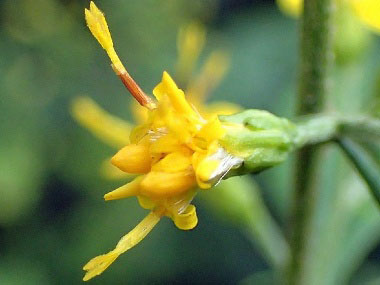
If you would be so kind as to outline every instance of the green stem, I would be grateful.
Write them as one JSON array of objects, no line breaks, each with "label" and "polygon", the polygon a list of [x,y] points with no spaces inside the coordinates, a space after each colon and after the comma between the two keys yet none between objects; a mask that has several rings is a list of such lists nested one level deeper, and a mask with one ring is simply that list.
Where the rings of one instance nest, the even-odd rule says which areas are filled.
[{"label": "green stem", "polygon": [[366,116],[350,117],[335,115],[316,114],[318,115],[311,115],[303,117],[297,124],[297,132],[294,138],[294,145],[298,148],[310,145],[314,145],[331,141],[342,137],[343,136],[348,136],[358,138],[363,138],[375,140],[380,138],[380,119]]},{"label": "green stem", "polygon": [[[300,80],[298,99],[298,115],[313,114],[322,110],[327,88],[327,72],[332,55],[331,39],[332,0],[305,0],[302,26]],[[296,164],[296,179],[294,204],[291,222],[293,227],[291,244],[292,258],[289,269],[289,284],[306,284],[305,274],[307,239],[309,230],[308,226],[311,219],[314,196],[311,180],[314,172],[316,153],[316,146],[311,145],[305,147],[299,151]]]},{"label": "green stem", "polygon": [[257,244],[263,249],[263,253],[267,260],[276,270],[280,275],[282,275],[290,255],[289,246],[281,231],[281,230],[267,210],[264,206],[263,201],[258,205],[260,208],[255,209],[255,214],[258,216],[252,215],[247,216],[247,220],[245,226],[245,230],[253,240],[255,244]]}]

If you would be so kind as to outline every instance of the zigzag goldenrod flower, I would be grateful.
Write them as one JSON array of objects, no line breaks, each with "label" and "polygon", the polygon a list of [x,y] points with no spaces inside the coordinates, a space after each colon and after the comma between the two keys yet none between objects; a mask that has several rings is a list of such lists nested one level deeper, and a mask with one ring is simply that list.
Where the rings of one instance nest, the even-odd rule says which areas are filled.
[{"label": "zigzag goldenrod flower", "polygon": [[[380,33],[380,0],[336,0],[337,6],[348,7],[357,18],[364,24],[370,28],[375,32]],[[293,16],[297,16],[302,13],[303,7],[303,0],[277,0],[278,5],[283,12],[289,15]]]},{"label": "zigzag goldenrod flower", "polygon": [[[152,99],[144,93],[131,77],[121,62],[114,49],[112,39],[103,13],[91,1],[89,10],[85,10],[86,21],[91,32],[108,54],[115,72],[138,102],[148,110],[147,121],[133,129],[129,137],[129,143],[120,150],[111,160],[112,164],[124,172],[138,175],[133,181],[105,195],[105,200],[113,200],[136,196],[140,204],[143,208],[151,210],[150,214],[131,231],[119,241],[115,249],[106,254],[93,258],[83,267],[87,272],[83,280],[88,280],[100,274],[120,255],[140,242],[153,228],[163,216],[169,217],[179,229],[188,230],[194,228],[198,222],[195,207],[190,204],[196,192],[197,186],[204,189],[208,189],[219,181],[230,169],[241,165],[242,159],[231,155],[220,146],[219,140],[226,133],[216,114],[205,119],[187,101],[183,91],[178,88],[168,73],[164,72],[161,83],[152,91],[156,100]],[[123,135],[130,127],[112,117],[108,117],[104,124],[112,124],[116,122]],[[125,142],[123,138],[110,134],[106,137],[110,143],[121,144]],[[102,114],[102,109],[92,108],[96,111],[89,114],[95,116]],[[97,126],[88,125],[95,131]],[[87,125],[87,120],[82,118]]]}]

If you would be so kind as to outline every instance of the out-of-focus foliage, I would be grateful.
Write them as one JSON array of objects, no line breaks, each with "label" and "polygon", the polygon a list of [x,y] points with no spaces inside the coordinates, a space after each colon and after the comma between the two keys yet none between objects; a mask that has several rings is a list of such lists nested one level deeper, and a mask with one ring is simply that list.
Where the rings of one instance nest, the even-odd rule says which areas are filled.
[{"label": "out-of-focus foliage", "polygon": [[[113,73],[103,52],[98,47],[85,25],[83,11],[89,1],[29,0],[6,0],[0,2],[0,85],[0,284],[78,284],[82,277],[82,266],[93,255],[107,250],[146,213],[132,200],[115,201],[110,204],[103,201],[101,197],[121,183],[108,181],[99,174],[99,163],[114,152],[76,124],[69,115],[69,101],[79,95],[88,95],[109,111],[125,119],[130,119],[129,96]],[[297,64],[297,35],[296,22],[283,16],[274,5],[263,1],[244,6],[244,1],[152,1],[102,1],[96,3],[106,11],[120,57],[145,91],[149,92],[158,83],[163,70],[175,71],[176,38],[179,27],[194,19],[204,22],[208,30],[206,52],[221,47],[231,54],[231,70],[209,101],[224,99],[251,108],[263,108],[282,116],[292,116]],[[196,201],[199,211],[199,226],[191,232],[178,232],[170,221],[164,220],[140,246],[118,260],[111,271],[95,280],[93,284],[144,283],[201,283],[205,280],[227,284],[245,280],[268,280],[268,266],[260,254],[238,227],[218,218],[219,217]],[[379,213],[370,200],[363,183],[355,175],[348,178],[346,170],[334,159],[325,169],[323,179],[317,183],[321,190],[319,200],[322,205],[316,215],[312,233],[315,237],[311,252],[319,253],[310,262],[310,271],[330,275],[332,282],[340,279],[333,273],[353,271],[365,260],[365,264],[353,278],[358,281],[362,275],[378,278],[378,250],[366,259],[367,254],[378,242],[380,231]],[[379,40],[375,39],[361,59],[335,70],[336,84],[330,105],[347,113],[369,109],[369,100],[375,91],[375,78],[379,78]],[[291,193],[291,161],[256,176],[271,212],[283,226],[287,218]],[[330,158],[337,155],[331,148],[325,155]],[[336,253],[342,253],[341,258],[332,260]]]}]

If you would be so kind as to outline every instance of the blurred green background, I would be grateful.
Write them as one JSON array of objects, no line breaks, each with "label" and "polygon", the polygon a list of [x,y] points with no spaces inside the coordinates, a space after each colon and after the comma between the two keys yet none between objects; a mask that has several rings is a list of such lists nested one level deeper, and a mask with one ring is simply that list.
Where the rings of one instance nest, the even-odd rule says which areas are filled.
[{"label": "blurred green background", "polygon": [[[123,182],[104,179],[99,172],[100,163],[115,152],[75,122],[70,115],[70,101],[78,95],[88,95],[108,111],[125,119],[132,118],[129,109],[130,97],[109,66],[109,61],[86,27],[83,9],[89,6],[89,1],[61,0],[2,0],[0,6],[0,284],[80,284],[83,276],[82,266],[91,258],[108,250],[147,213],[132,199],[104,203],[102,196]],[[156,1],[97,0],[96,4],[105,12],[119,55],[138,83],[148,92],[159,82],[163,69],[173,74],[177,55],[176,40],[178,29],[193,20],[201,21],[207,28],[207,42],[201,61],[213,50],[222,48],[231,55],[231,67],[226,78],[211,96],[210,101],[225,99],[245,107],[266,109],[278,115],[292,117],[297,67],[297,21],[281,14],[273,1],[223,0],[178,0]],[[89,282],[95,284],[236,284],[240,282],[251,284],[271,284],[272,272],[257,247],[241,228],[220,218],[199,199],[195,201],[198,209],[199,225],[190,232],[177,230],[170,220],[164,219],[140,245],[121,257],[101,276]],[[380,277],[380,247],[376,248],[380,235],[380,215],[369,200],[362,183],[355,177],[348,179],[345,169],[337,169],[334,160],[319,183],[322,190],[319,198],[323,206],[316,216],[313,232],[318,242],[322,240],[325,251],[319,251],[319,274],[330,274],[321,264],[332,261],[322,252],[335,252],[342,239],[336,238],[337,232],[353,238],[347,242],[347,248],[354,251],[361,243],[364,248],[352,263],[344,265],[346,257],[332,265],[338,270],[347,265],[354,274],[344,280],[357,284]],[[375,94],[380,62],[379,39],[374,36],[370,45],[359,59],[334,69],[336,98],[331,101],[348,113],[370,108],[369,98]],[[291,161],[254,177],[261,187],[263,198],[286,234],[292,185]],[[336,149],[324,154],[328,157],[336,155]],[[343,185],[338,183],[339,177],[345,177]],[[344,230],[334,228],[343,224]]]}]

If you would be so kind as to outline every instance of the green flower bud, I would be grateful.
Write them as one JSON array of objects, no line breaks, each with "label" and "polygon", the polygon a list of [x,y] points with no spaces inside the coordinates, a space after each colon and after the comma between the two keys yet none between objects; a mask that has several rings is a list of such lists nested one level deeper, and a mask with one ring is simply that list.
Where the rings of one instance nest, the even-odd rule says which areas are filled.
[{"label": "green flower bud", "polygon": [[277,117],[269,112],[261,110],[247,110],[237,114],[225,116],[220,116],[219,118],[227,132],[225,136],[220,140],[220,144],[230,153],[235,156],[242,158],[244,162],[239,168],[232,171],[228,176],[239,175],[249,172],[258,172],[264,169],[278,164],[282,162],[286,159],[289,152],[295,148],[294,139],[297,134],[297,130],[296,126],[286,119]]}]

